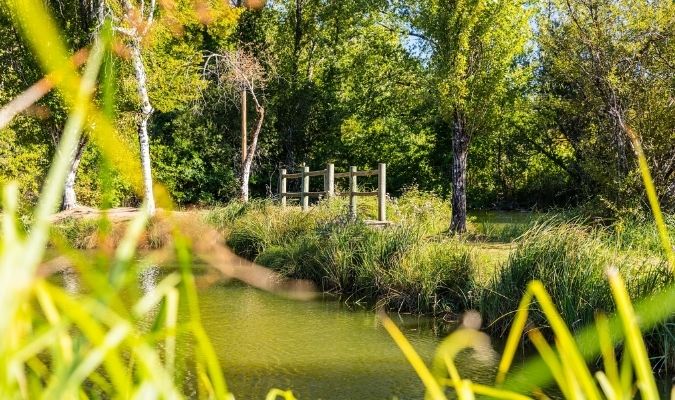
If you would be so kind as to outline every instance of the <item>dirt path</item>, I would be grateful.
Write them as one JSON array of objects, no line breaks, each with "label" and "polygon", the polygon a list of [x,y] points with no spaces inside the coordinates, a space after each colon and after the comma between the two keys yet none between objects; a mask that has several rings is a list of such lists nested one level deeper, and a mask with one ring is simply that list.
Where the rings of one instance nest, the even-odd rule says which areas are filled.
[{"label": "dirt path", "polygon": [[[79,206],[70,210],[58,212],[50,217],[50,222],[57,223],[67,219],[95,219],[100,217],[105,214],[109,220],[116,222],[122,222],[131,220],[140,212],[140,208],[128,207],[121,207],[103,210],[83,206]],[[189,213],[185,211],[172,211],[171,215],[177,215]],[[160,215],[165,212],[161,209],[157,209],[157,214]]]}]

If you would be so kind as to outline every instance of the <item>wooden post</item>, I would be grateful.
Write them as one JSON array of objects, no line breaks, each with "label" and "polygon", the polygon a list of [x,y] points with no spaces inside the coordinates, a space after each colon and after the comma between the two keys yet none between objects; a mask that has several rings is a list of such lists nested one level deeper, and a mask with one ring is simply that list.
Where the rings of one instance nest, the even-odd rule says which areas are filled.
[{"label": "wooden post", "polygon": [[302,210],[307,211],[309,207],[309,197],[307,194],[309,191],[309,186],[310,178],[307,174],[309,171],[309,167],[304,165],[302,175],[302,194],[301,192]]},{"label": "wooden post", "polygon": [[241,94],[241,135],[242,157],[242,170],[245,163],[247,156],[248,148],[247,141],[247,91],[242,89]]},{"label": "wooden post", "polygon": [[386,164],[380,162],[378,165],[378,219],[381,223],[386,221]]},{"label": "wooden post", "polygon": [[326,198],[330,199],[334,197],[334,163],[329,163],[326,168],[326,172],[324,176],[324,190]]},{"label": "wooden post", "polygon": [[287,199],[285,194],[287,191],[287,178],[284,176],[287,172],[287,170],[282,168],[280,171],[279,190],[279,194],[281,202],[281,207],[286,207]]},{"label": "wooden post", "polygon": [[350,201],[349,208],[350,218],[356,219],[357,212],[356,207],[357,205],[355,193],[358,191],[357,181],[357,177],[355,173],[357,172],[357,166],[350,166]]}]

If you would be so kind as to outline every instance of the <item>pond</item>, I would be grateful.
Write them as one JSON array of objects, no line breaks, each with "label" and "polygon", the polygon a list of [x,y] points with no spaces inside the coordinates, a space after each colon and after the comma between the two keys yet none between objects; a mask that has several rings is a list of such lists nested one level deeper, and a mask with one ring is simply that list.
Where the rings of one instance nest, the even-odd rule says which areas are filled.
[{"label": "pond", "polygon": [[[211,285],[201,288],[199,299],[203,325],[211,340],[223,369],[230,389],[238,400],[263,399],[270,389],[292,390],[298,400],[319,399],[424,399],[424,389],[417,375],[379,322],[374,312],[347,306],[334,297],[326,296],[310,301],[290,300],[237,283]],[[443,338],[452,331],[453,325],[439,319],[409,315],[392,315],[393,319],[428,365],[435,349]],[[494,363],[485,364],[461,355],[456,361],[462,377],[488,384],[494,377]],[[148,268],[140,274],[138,280],[140,291],[148,291],[157,285],[167,270],[163,268]],[[75,273],[66,272],[55,278],[68,292],[77,293],[81,290],[79,279]],[[179,340],[178,356],[193,358],[192,347]],[[670,379],[666,378],[658,382],[663,394],[667,394],[670,388]],[[187,387],[194,387],[194,376],[188,370]]]},{"label": "pond", "polygon": [[[414,371],[372,312],[348,309],[339,301],[327,297],[307,302],[289,300],[238,284],[212,286],[201,291],[200,302],[204,326],[215,347],[231,389],[238,399],[263,399],[270,388],[290,389],[300,399],[423,399],[424,389]],[[428,361],[439,341],[439,331],[445,328],[436,321],[426,318],[409,316],[395,319],[419,353]]]},{"label": "pond", "polygon": [[[216,351],[230,389],[238,400],[263,399],[271,388],[291,390],[299,400],[318,399],[424,399],[424,389],[418,377],[378,320],[374,312],[347,306],[336,298],[325,296],[309,301],[291,300],[237,283],[215,284],[200,288],[199,300],[203,325]],[[452,328],[450,324],[438,319],[411,315],[401,316],[391,316],[426,362],[430,362],[434,350],[441,340]],[[150,267],[138,275],[138,286],[141,292],[147,292],[156,286],[167,273],[167,268]],[[72,294],[80,293],[82,283],[76,273],[66,271],[53,279]],[[176,356],[191,359],[194,353],[188,341],[180,340]],[[194,387],[194,371],[187,371],[186,382],[188,387]]]}]

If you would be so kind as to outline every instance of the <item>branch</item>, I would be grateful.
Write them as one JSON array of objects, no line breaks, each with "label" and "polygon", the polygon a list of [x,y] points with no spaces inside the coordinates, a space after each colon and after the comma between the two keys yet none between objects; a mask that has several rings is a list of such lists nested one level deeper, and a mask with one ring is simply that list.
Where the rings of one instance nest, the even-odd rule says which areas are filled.
[{"label": "branch", "polygon": [[154,16],[156,7],[156,0],[151,0],[149,14],[148,16],[146,25],[142,35],[145,35],[152,24],[154,20]]},{"label": "branch", "polygon": [[137,31],[126,28],[115,26],[113,29],[118,32],[133,38],[136,37],[136,32]]},{"label": "branch", "polygon": [[423,40],[435,47],[437,46],[437,43],[432,39],[420,33],[416,32],[412,30],[398,29],[387,25],[381,22],[377,22],[376,24],[394,33],[415,37]]}]

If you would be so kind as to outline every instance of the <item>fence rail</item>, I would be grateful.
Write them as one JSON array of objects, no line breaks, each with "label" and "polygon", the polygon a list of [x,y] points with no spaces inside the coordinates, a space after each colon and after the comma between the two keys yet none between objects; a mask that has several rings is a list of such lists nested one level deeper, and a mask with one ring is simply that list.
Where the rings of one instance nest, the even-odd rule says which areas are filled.
[{"label": "fence rail", "polygon": [[[335,173],[334,164],[328,164],[326,169],[314,171],[310,171],[308,167],[304,166],[302,172],[296,173],[287,173],[287,169],[280,169],[279,194],[281,205],[286,207],[288,198],[299,198],[303,211],[309,210],[309,197],[319,198],[323,196],[329,199],[338,196],[349,196],[350,200],[349,205],[350,216],[355,219],[357,211],[357,197],[376,196],[378,199],[378,222],[386,222],[386,164],[380,163],[376,170],[372,170],[358,171],[357,167],[351,166],[348,172]],[[378,176],[378,186],[376,191],[364,192],[358,192],[358,177]],[[311,177],[318,177],[323,176],[324,191],[314,192],[309,191]],[[349,192],[335,193],[335,179],[340,179],[343,178],[349,178]],[[289,179],[301,179],[301,192],[287,192],[287,183]]]}]

